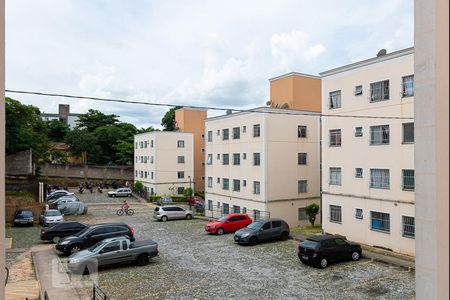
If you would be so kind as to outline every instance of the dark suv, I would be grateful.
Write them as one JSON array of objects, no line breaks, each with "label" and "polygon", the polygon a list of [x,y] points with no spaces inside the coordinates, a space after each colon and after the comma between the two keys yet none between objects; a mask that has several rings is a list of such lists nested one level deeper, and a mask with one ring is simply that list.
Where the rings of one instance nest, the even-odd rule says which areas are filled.
[{"label": "dark suv", "polygon": [[305,264],[313,264],[325,269],[330,262],[334,262],[344,260],[352,260],[356,261],[359,260],[362,254],[362,247],[358,244],[347,241],[344,237],[337,235],[320,235],[309,237],[302,242],[300,244],[298,248],[298,258]]},{"label": "dark suv", "polygon": [[77,234],[66,237],[59,240],[55,247],[58,251],[62,252],[67,255],[77,252],[81,250],[89,247],[104,239],[116,237],[121,236],[128,236],[132,242],[134,239],[134,231],[132,227],[124,223],[106,223],[104,224],[98,224],[90,226],[79,232]]},{"label": "dark suv", "polygon": [[269,220],[258,220],[253,222],[246,227],[237,231],[234,236],[235,242],[239,244],[245,244],[254,245],[258,243],[277,239],[286,240],[289,238],[290,233],[289,229],[289,225],[283,220],[279,219],[271,219]]},{"label": "dark suv", "polygon": [[73,235],[79,232],[87,227],[87,225],[78,222],[72,221],[62,221],[64,222],[57,223],[50,227],[46,228],[42,228],[40,235],[41,240],[54,241],[52,242],[56,243],[62,238]]}]

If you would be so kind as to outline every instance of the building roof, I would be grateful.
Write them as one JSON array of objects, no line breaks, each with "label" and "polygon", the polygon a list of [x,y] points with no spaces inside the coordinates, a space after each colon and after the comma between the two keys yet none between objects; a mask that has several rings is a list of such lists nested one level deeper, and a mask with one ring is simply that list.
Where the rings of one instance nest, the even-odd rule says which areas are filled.
[{"label": "building roof", "polygon": [[49,144],[51,148],[55,149],[56,150],[61,150],[66,151],[71,149],[71,146],[65,143],[61,142],[50,142]]},{"label": "building roof", "polygon": [[172,134],[185,135],[192,135],[194,134],[189,132],[171,131],[160,131],[155,130],[155,131],[146,132],[137,134],[134,135],[137,136],[151,134],[161,134],[168,135]]},{"label": "building roof", "polygon": [[320,77],[324,77],[351,70],[354,69],[373,64],[407,55],[414,54],[414,47],[404,49],[400,50],[385,54],[385,55],[375,57],[357,62],[346,65],[326,71],[319,73]]},{"label": "building roof", "polygon": [[228,114],[212,117],[205,119],[205,122],[219,120],[217,119],[222,119],[239,116],[247,114],[257,113],[264,114],[274,114],[297,115],[314,116],[318,116],[321,114],[318,112],[304,111],[300,110],[288,109],[284,109],[268,107],[256,107],[258,108],[254,108],[247,110],[234,113]]},{"label": "building roof", "polygon": [[269,78],[269,81],[273,81],[282,79],[287,77],[294,76],[305,77],[315,79],[321,79],[321,77],[316,75],[312,75],[303,73],[295,72],[291,72],[271,78]]}]

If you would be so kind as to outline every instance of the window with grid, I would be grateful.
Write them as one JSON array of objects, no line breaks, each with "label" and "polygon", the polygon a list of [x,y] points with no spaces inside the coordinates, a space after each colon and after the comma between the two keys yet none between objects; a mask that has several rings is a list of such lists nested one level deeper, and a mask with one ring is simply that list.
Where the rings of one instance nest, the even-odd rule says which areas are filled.
[{"label": "window with grid", "polygon": [[222,213],[225,214],[229,214],[229,204],[227,203],[223,203],[222,206]]},{"label": "window with grid", "polygon": [[355,177],[358,178],[362,178],[363,176],[363,169],[361,168],[355,168]]},{"label": "window with grid", "polygon": [[184,171],[178,171],[177,173],[178,179],[184,179]]},{"label": "window with grid", "polygon": [[390,99],[389,98],[389,80],[385,80],[385,81],[376,82],[370,84],[370,101],[373,102],[381,101]]},{"label": "window with grid", "polygon": [[354,94],[355,96],[362,95],[363,93],[363,86],[361,85],[359,85],[355,87]]},{"label": "window with grid", "polygon": [[212,177],[208,177],[207,182],[209,188],[212,188],[213,186],[213,178]]},{"label": "window with grid", "polygon": [[329,108],[332,109],[341,108],[341,92],[339,89],[338,91],[334,91],[329,93]]},{"label": "window with grid", "polygon": [[329,184],[332,185],[341,185],[341,168],[339,167],[330,167],[329,170]]},{"label": "window with grid", "polygon": [[233,156],[233,165],[240,165],[240,154],[238,153],[234,153]]},{"label": "window with grid", "polygon": [[[177,158],[177,162],[181,164],[184,163],[185,163],[185,157],[183,156],[178,156]],[[151,162],[153,163],[153,155],[151,158]]]},{"label": "window with grid", "polygon": [[414,123],[412,122],[410,123],[404,123],[402,124],[403,130],[403,143],[414,143]]},{"label": "window with grid", "polygon": [[334,130],[329,130],[329,146],[341,146],[341,129],[332,129]]},{"label": "window with grid", "polygon": [[212,154],[208,154],[207,157],[207,165],[212,165]]},{"label": "window with grid", "polygon": [[253,194],[260,194],[260,182],[258,181],[254,181],[253,184]]},{"label": "window with grid", "polygon": [[386,213],[371,211],[371,229],[373,230],[385,232],[390,232],[390,214]]},{"label": "window with grid", "polygon": [[212,209],[213,211],[213,201],[212,200],[208,200],[208,208],[207,209],[211,211]]},{"label": "window with grid", "polygon": [[415,189],[415,178],[414,173],[415,173],[413,169],[403,169],[402,172],[402,176],[403,190],[410,191],[414,191]]},{"label": "window with grid", "polygon": [[225,190],[229,190],[229,180],[230,179],[224,178],[222,180],[222,188]]},{"label": "window with grid", "polygon": [[414,75],[408,75],[410,76],[406,76],[402,77],[402,96],[405,97],[409,97],[414,96]]},{"label": "window with grid", "polygon": [[253,137],[260,137],[260,124],[256,124],[254,125],[253,126]]},{"label": "window with grid", "polygon": [[229,129],[223,129],[222,132],[222,140],[229,140]]},{"label": "window with grid", "polygon": [[222,164],[224,165],[228,165],[229,163],[229,154],[222,154]]},{"label": "window with grid", "polygon": [[355,211],[355,218],[358,219],[363,219],[363,210],[359,208],[356,208]]},{"label": "window with grid", "polygon": [[213,136],[213,132],[212,131],[208,131],[207,136],[207,140],[208,142],[212,142]]},{"label": "window with grid", "polygon": [[372,145],[376,145],[389,144],[390,142],[390,134],[389,125],[380,125],[378,126],[370,126],[370,144]]},{"label": "window with grid", "polygon": [[233,206],[233,213],[240,213],[240,206],[234,205]]},{"label": "window with grid", "polygon": [[342,210],[341,206],[331,205],[330,206],[330,222],[338,223],[342,223]]},{"label": "window with grid", "polygon": [[240,180],[234,179],[233,182],[233,191],[240,191]]},{"label": "window with grid", "polygon": [[415,238],[415,218],[410,216],[402,216],[402,235],[405,237]]},{"label": "window with grid", "polygon": [[298,128],[298,138],[306,138],[307,136],[307,126],[299,125]]},{"label": "window with grid", "polygon": [[370,177],[371,175],[370,182],[370,188],[389,189],[390,187],[390,173],[389,169],[370,169]]},{"label": "window with grid", "polygon": [[307,163],[307,153],[298,153],[298,165],[306,165]]},{"label": "window with grid", "polygon": [[184,193],[185,188],[183,187],[178,187],[177,190],[177,194],[181,195],[182,194]]},{"label": "window with grid", "polygon": [[298,183],[298,193],[306,193],[307,191],[307,180],[299,180]]},{"label": "window with grid", "polygon": [[178,140],[177,143],[178,148],[184,148],[184,141],[182,140]]},{"label": "window with grid", "polygon": [[260,153],[253,153],[253,165],[255,166],[259,166],[260,164]]},{"label": "window with grid", "polygon": [[236,127],[234,128],[233,129],[233,139],[240,139],[240,127]]},{"label": "window with grid", "polygon": [[355,127],[355,137],[362,137],[363,135],[363,128],[361,127]]},{"label": "window with grid", "polygon": [[306,209],[304,208],[298,208],[298,221],[301,221],[308,220],[308,217],[306,213]]}]

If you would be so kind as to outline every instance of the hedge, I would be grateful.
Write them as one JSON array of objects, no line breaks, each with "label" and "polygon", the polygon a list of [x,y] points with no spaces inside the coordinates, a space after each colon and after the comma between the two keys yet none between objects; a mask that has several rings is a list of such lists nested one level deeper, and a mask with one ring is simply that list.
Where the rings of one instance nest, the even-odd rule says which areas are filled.
[{"label": "hedge", "polygon": [[164,197],[170,197],[172,200],[172,202],[186,202],[186,196],[170,196],[156,195],[152,195],[148,197],[150,198],[146,200],[149,202],[155,202],[161,198]]}]

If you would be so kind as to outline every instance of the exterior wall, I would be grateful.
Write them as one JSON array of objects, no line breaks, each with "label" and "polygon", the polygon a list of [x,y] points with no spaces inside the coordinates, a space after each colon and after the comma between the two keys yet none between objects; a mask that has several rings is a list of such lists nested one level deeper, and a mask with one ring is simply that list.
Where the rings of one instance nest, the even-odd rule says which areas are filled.
[{"label": "exterior wall", "polygon": [[204,121],[208,115],[206,110],[186,108],[182,108],[175,111],[175,118],[178,129],[178,131],[188,133],[194,133],[194,187],[193,187],[195,191],[205,191],[205,183],[204,179],[205,173],[203,164],[205,160],[204,151],[205,146],[205,142],[203,136],[205,130],[205,126]]},{"label": "exterior wall", "polygon": [[[192,184],[194,164],[194,155],[193,153],[194,141],[192,133],[169,132],[161,132],[156,131],[152,132],[135,135],[135,167],[134,180],[142,182],[147,189],[151,194],[153,187],[153,194],[164,195],[178,195],[178,188],[189,188]],[[180,149],[177,145],[177,141],[184,141],[184,147]],[[184,163],[178,163],[178,156],[184,156]],[[178,178],[178,172],[184,172],[184,178]]]},{"label": "exterior wall", "polygon": [[[325,232],[342,234],[351,240],[371,245],[381,246],[409,254],[414,254],[414,240],[402,236],[402,215],[414,217],[414,191],[404,191],[402,184],[402,169],[414,169],[414,144],[403,143],[403,123],[411,123],[414,119],[393,119],[322,117],[322,131],[323,141],[322,146],[323,228]],[[323,115],[347,115],[414,118],[414,97],[402,97],[401,90],[402,77],[414,74],[414,55],[412,50],[407,49],[399,54],[392,54],[352,68],[325,74],[322,79],[322,99]],[[390,214],[390,233],[373,232],[370,228],[370,210]],[[370,170],[372,169],[390,169],[390,189],[370,188]],[[389,100],[370,103],[370,83],[389,80]],[[370,145],[370,126],[389,125],[389,145]],[[330,223],[329,205],[338,205],[342,207],[342,224]],[[329,171],[330,167],[341,167],[341,185],[329,185]],[[329,109],[329,92],[341,90],[341,108]],[[341,146],[330,146],[329,129],[341,129]],[[355,208],[363,209],[364,220],[355,219]],[[354,92],[356,85],[363,85],[363,95],[354,96]],[[363,137],[355,137],[355,127],[363,127]],[[355,178],[355,168],[363,168],[363,178]]]},{"label": "exterior wall", "polygon": [[270,79],[270,95],[271,107],[281,107],[284,103],[288,104],[290,109],[302,110],[306,111],[319,112],[321,111],[321,81],[319,77],[315,76],[297,73],[291,73]]},{"label": "exterior wall", "polygon": [[100,179],[107,180],[114,179],[128,181],[132,181],[134,177],[133,172],[133,168],[130,166],[108,166],[76,165],[63,165],[44,163],[41,167],[42,176],[51,177],[71,178],[96,179]]}]

